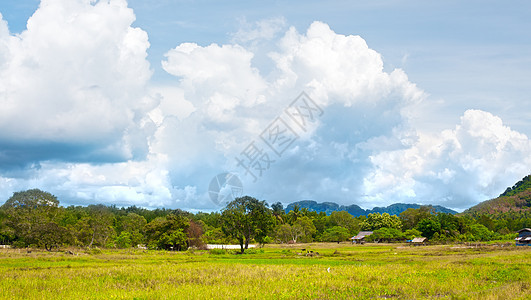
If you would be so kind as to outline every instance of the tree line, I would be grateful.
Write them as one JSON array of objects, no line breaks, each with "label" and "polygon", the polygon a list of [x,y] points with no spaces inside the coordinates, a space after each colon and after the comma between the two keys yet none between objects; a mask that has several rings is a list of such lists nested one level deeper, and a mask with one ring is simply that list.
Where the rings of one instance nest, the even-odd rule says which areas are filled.
[{"label": "tree line", "polygon": [[429,205],[416,209],[407,209],[398,216],[386,214],[372,213],[367,216],[354,217],[345,211],[336,211],[329,215],[296,207],[286,213],[282,204],[278,202],[271,205],[249,196],[237,198],[219,212],[199,212],[195,214],[178,209],[145,209],[134,206],[119,208],[115,206],[95,205],[62,207],[55,195],[36,189],[14,193],[0,208],[0,243],[20,247],[40,247],[49,250],[63,246],[118,248],[136,247],[140,244],[149,249],[184,250],[193,247],[201,249],[207,244],[239,244],[242,254],[250,243],[289,243],[324,242],[344,242],[361,231],[374,231],[366,240],[382,242],[402,241],[416,237],[426,237],[435,242],[459,242],[484,241],[513,238],[516,230],[529,226],[531,219],[529,213],[506,213],[502,215],[455,215],[435,212]]}]

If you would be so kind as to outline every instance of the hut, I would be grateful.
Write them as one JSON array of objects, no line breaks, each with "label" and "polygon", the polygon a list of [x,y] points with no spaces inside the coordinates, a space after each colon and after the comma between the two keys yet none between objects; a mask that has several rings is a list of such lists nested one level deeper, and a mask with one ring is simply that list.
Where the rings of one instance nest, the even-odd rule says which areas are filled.
[{"label": "hut", "polygon": [[415,246],[424,245],[426,245],[427,239],[426,237],[416,237],[411,240],[411,244]]},{"label": "hut", "polygon": [[351,239],[353,244],[363,244],[367,241],[365,241],[365,237],[366,237],[373,234],[373,232],[371,231],[360,231],[356,236],[349,238]]},{"label": "hut", "polygon": [[529,228],[524,228],[516,232],[520,235],[516,238],[515,237],[516,245],[517,246],[531,246],[531,229]]}]

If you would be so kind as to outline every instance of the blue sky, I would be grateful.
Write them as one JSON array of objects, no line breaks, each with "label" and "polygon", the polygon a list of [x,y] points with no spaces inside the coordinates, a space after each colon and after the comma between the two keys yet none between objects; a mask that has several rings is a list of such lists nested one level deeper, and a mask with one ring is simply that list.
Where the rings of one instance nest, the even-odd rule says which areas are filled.
[{"label": "blue sky", "polygon": [[[460,210],[493,197],[529,173],[531,162],[531,19],[531,6],[526,0],[507,3],[499,1],[325,1],[123,1],[55,0],[29,1],[2,0],[0,7],[0,203],[14,192],[36,187],[56,194],[64,205],[96,203],[205,210],[222,208],[208,194],[209,181],[220,172],[232,172],[241,178],[244,193],[272,202],[287,203],[304,199],[361,205],[364,209],[399,202],[443,205]],[[284,111],[303,91],[322,112],[303,130]],[[267,127],[285,124],[297,137],[279,156],[260,139]],[[238,163],[252,144],[260,147],[262,174],[255,179]],[[278,116],[284,123],[274,123]]]}]

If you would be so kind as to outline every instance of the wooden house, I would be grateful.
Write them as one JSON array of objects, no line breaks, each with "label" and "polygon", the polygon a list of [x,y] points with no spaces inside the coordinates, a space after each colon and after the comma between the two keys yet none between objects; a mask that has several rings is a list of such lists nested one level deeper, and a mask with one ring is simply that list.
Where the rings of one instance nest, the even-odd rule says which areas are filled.
[{"label": "wooden house", "polygon": [[516,245],[517,246],[531,246],[531,229],[529,228],[524,228],[516,232],[520,235],[516,238],[515,237]]},{"label": "wooden house", "polygon": [[424,245],[426,245],[427,239],[426,237],[416,237],[411,240],[411,244],[415,246]]},{"label": "wooden house", "polygon": [[367,241],[365,241],[365,237],[373,234],[373,232],[371,231],[360,231],[357,235],[351,238],[350,238],[354,244],[363,244]]}]

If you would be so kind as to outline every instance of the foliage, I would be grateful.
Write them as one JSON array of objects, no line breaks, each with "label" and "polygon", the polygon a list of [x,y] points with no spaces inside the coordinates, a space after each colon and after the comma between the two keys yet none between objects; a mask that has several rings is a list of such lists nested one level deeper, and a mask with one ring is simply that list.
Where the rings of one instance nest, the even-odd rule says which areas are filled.
[{"label": "foliage", "polygon": [[404,236],[406,240],[411,240],[416,237],[422,237],[422,232],[416,229],[409,229],[404,232]]},{"label": "foliage", "polygon": [[115,243],[116,247],[121,248],[130,248],[132,245],[132,240],[131,233],[128,232],[128,231],[124,231],[116,238]]},{"label": "foliage", "polygon": [[276,234],[278,241],[283,243],[294,242],[294,243],[301,242],[310,242],[313,240],[313,236],[316,232],[316,229],[309,217],[306,216],[298,218],[293,225],[287,224],[282,224],[277,227]]},{"label": "foliage", "polygon": [[394,215],[392,216],[387,213],[380,214],[378,213],[372,213],[367,216],[367,219],[361,223],[361,230],[376,230],[382,228],[390,228],[401,229],[402,225],[401,221],[398,217]]},{"label": "foliage", "polygon": [[428,238],[428,239],[432,238],[434,234],[439,232],[441,229],[441,225],[438,221],[431,218],[426,218],[419,221],[416,228],[417,229],[421,232],[422,232],[423,236]]},{"label": "foliage", "polygon": [[330,214],[329,219],[330,226],[338,226],[346,228],[351,235],[352,235],[359,231],[361,222],[346,211],[335,211]]},{"label": "foliage", "polygon": [[224,233],[233,237],[239,242],[241,249],[241,253],[244,253],[244,250],[248,248],[248,245],[251,239],[255,239],[259,242],[263,242],[268,233],[272,231],[274,223],[274,220],[272,214],[265,201],[260,201],[252,197],[245,196],[237,198],[229,203],[222,212],[222,228]]},{"label": "foliage", "polygon": [[201,221],[195,221],[191,220],[187,229],[186,232],[188,243],[189,246],[201,249],[205,248],[205,244],[202,236],[204,231],[203,229],[204,223]]},{"label": "foliage", "polygon": [[181,215],[171,214],[164,217],[159,217],[147,224],[145,228],[146,232],[146,242],[152,248],[170,250],[180,250],[187,249],[187,238],[185,231],[190,227],[190,220]]},{"label": "foliage", "polygon": [[526,175],[523,179],[519,181],[512,187],[508,187],[500,196],[500,197],[505,196],[512,196],[517,194],[525,190],[530,189],[531,189],[531,175]]},{"label": "foliage", "polygon": [[402,223],[404,229],[412,229],[416,227],[420,220],[427,218],[430,218],[434,213],[435,215],[435,210],[430,206],[422,206],[418,209],[410,208],[401,213],[400,213],[399,217]]},{"label": "foliage", "polygon": [[350,236],[349,230],[345,228],[340,226],[333,226],[335,227],[328,228],[323,235],[323,241],[331,242],[335,242],[339,243],[348,239]]},{"label": "foliage", "polygon": [[390,242],[395,241],[404,240],[405,236],[400,229],[383,227],[374,231],[372,235],[368,236],[366,239],[369,241]]},{"label": "foliage", "polygon": [[[296,205],[286,214],[281,203],[277,202],[269,210],[267,203],[248,196],[237,199],[220,212],[198,213],[194,214],[177,209],[159,209],[149,210],[137,207],[119,208],[112,206],[98,205],[61,207],[55,196],[38,189],[15,193],[0,208],[0,242],[15,247],[39,247],[50,250],[66,246],[93,247],[105,248],[109,247],[128,248],[144,245],[151,249],[170,250],[203,249],[206,244],[240,244],[241,250],[245,250],[249,243],[268,243],[276,241],[283,243],[303,243],[328,241],[341,242],[363,230],[375,231],[368,241],[394,242],[424,236],[435,242],[449,242],[490,241],[511,238],[516,230],[531,226],[531,211],[513,210],[494,214],[484,213],[467,213],[457,215],[439,212],[430,207],[409,208],[401,213],[400,217],[377,213],[356,217],[345,211],[334,211],[329,214],[313,211],[305,207],[300,208]],[[527,190],[512,197],[516,197],[531,191]]]},{"label": "foliage", "polygon": [[28,245],[36,242],[36,238],[37,232],[44,232],[50,227],[49,223],[55,222],[59,212],[58,206],[59,202],[56,197],[49,193],[37,189],[34,189],[22,192],[17,192],[4,203],[1,208],[5,217],[5,225],[10,228],[14,238],[20,241],[20,245]]}]

